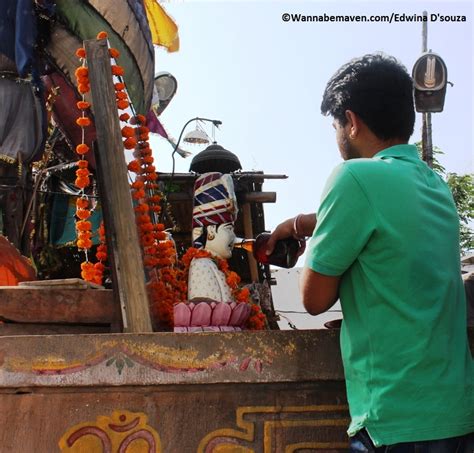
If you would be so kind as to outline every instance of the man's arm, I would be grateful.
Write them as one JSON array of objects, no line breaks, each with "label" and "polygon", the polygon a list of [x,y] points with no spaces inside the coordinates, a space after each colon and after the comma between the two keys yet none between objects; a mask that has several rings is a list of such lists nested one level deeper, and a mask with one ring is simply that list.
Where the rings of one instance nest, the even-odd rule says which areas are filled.
[{"label": "man's arm", "polygon": [[[267,255],[271,254],[277,241],[291,237],[294,237],[301,240],[304,237],[308,237],[312,235],[316,224],[316,216],[315,212],[310,214],[301,214],[293,218],[288,219],[278,225],[272,233],[267,245]],[[303,244],[299,252],[299,256],[303,253],[305,248]]]},{"label": "man's arm", "polygon": [[339,294],[339,287],[341,276],[329,276],[318,273],[309,268],[305,267],[301,279],[301,292],[303,305],[308,313],[314,316],[327,311],[338,300]]}]

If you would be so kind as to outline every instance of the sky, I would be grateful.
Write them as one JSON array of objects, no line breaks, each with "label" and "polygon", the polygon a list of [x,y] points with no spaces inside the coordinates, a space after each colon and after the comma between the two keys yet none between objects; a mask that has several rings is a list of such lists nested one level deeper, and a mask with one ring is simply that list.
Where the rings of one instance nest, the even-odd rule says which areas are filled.
[{"label": "sky", "polygon": [[[393,55],[405,65],[410,73],[416,60],[421,54],[422,22],[373,23],[295,22],[281,20],[284,13],[310,15],[410,15],[423,13],[466,17],[466,22],[428,21],[428,47],[443,57],[448,69],[448,79],[454,86],[448,86],[444,111],[432,115],[433,141],[445,154],[439,159],[448,171],[463,174],[473,172],[473,2],[412,1],[408,2],[299,2],[249,1],[231,2],[191,1],[163,3],[165,9],[178,25],[181,45],[179,52],[169,54],[159,47],[156,52],[156,72],[169,71],[178,80],[178,92],[160,118],[170,136],[177,138],[186,121],[197,116],[219,119],[223,124],[216,132],[217,143],[239,156],[244,171],[261,170],[268,174],[286,174],[289,179],[264,182],[263,190],[277,192],[277,203],[265,205],[266,228],[271,230],[281,221],[302,212],[313,212],[317,209],[325,182],[332,170],[341,160],[336,144],[331,118],[320,115],[320,103],[327,81],[338,68],[352,58],[378,51]],[[152,143],[159,172],[171,171],[171,145],[159,138],[153,138]],[[177,157],[176,172],[188,172],[191,158]],[[417,121],[411,143],[421,140],[421,115],[417,113]],[[182,146],[195,154],[205,148],[192,145]],[[206,132],[211,135],[211,128],[206,126]]]}]

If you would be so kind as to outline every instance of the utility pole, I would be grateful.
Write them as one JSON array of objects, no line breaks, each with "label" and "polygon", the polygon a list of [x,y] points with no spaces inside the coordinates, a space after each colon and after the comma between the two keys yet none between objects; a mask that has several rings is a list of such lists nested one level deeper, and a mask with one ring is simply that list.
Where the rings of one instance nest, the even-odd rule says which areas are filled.
[{"label": "utility pole", "polygon": [[[431,169],[433,166],[433,157],[432,136],[431,112],[426,112],[422,114],[422,158],[427,164]],[[427,44],[428,32],[427,28],[428,20],[428,15],[427,11],[424,11],[423,14],[424,19],[422,23],[422,53],[426,53],[428,50]]]}]

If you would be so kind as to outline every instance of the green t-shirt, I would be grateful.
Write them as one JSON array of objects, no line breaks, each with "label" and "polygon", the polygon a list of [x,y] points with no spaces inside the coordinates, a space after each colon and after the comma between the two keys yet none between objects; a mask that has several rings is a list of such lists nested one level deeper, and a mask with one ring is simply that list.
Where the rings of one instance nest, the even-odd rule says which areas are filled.
[{"label": "green t-shirt", "polygon": [[351,419],[348,432],[351,436],[365,426],[376,446],[412,441],[448,438],[474,431],[474,368],[467,338],[465,296],[460,273],[459,221],[451,193],[444,181],[421,161],[414,145],[397,145],[379,152],[371,159],[353,159],[338,166],[328,180],[317,216],[317,225],[308,249],[307,266],[318,273],[333,276],[341,275],[340,296],[344,319],[341,332],[341,345]]}]

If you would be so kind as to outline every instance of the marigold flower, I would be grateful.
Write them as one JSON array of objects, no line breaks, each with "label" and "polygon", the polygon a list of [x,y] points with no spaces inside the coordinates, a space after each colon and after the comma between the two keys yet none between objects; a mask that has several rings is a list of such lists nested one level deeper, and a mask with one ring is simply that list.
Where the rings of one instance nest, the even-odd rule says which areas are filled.
[{"label": "marigold flower", "polygon": [[138,127],[138,130],[140,134],[145,134],[149,133],[149,128],[145,126],[142,126]]},{"label": "marigold flower", "polygon": [[134,189],[142,189],[144,187],[144,183],[141,181],[136,181],[132,183],[131,186]]},{"label": "marigold flower", "polygon": [[121,130],[122,136],[125,137],[134,137],[135,133],[135,129],[129,126],[124,126]]},{"label": "marigold flower", "polygon": [[103,263],[102,263],[99,262],[94,264],[94,269],[97,271],[104,271],[105,269],[105,267]]},{"label": "marigold flower", "polygon": [[151,219],[149,215],[148,215],[145,214],[138,217],[138,221],[141,223],[150,223],[151,221]]},{"label": "marigold flower", "polygon": [[153,224],[150,222],[145,224],[140,225],[140,230],[144,233],[149,233],[153,232]]},{"label": "marigold flower", "polygon": [[79,83],[78,88],[79,93],[84,94],[90,91],[90,85],[85,83]]},{"label": "marigold flower", "polygon": [[102,221],[99,227],[99,235],[102,236],[100,237],[105,239],[105,226],[103,221]]},{"label": "marigold flower", "polygon": [[98,40],[102,39],[106,39],[108,36],[107,32],[103,31],[102,31],[97,34],[97,38]]},{"label": "marigold flower", "polygon": [[82,155],[86,154],[89,150],[90,149],[88,145],[84,144],[80,144],[76,146],[76,152],[81,155]]},{"label": "marigold flower", "polygon": [[85,48],[81,47],[82,48],[78,48],[75,53],[78,58],[86,58],[86,55]]},{"label": "marigold flower", "polygon": [[[78,238],[83,239],[90,239],[92,236],[92,231],[77,231],[77,234]],[[84,220],[88,220],[86,219],[81,219]]]},{"label": "marigold flower", "polygon": [[88,75],[89,71],[87,67],[83,66],[79,66],[75,71],[75,75],[77,78],[84,77],[88,77]]},{"label": "marigold flower", "polygon": [[83,159],[77,162],[78,167],[82,169],[84,169],[88,168],[88,161]]},{"label": "marigold flower", "polygon": [[116,76],[123,76],[124,74],[124,70],[122,66],[117,65],[113,65],[111,66],[112,70],[112,74]]},{"label": "marigold flower", "polygon": [[135,212],[138,213],[145,213],[149,212],[149,205],[145,203],[142,203],[134,208]]},{"label": "marigold flower", "polygon": [[116,91],[120,91],[124,89],[125,88],[125,84],[121,82],[118,82],[114,84],[115,89]]},{"label": "marigold flower", "polygon": [[140,148],[139,152],[141,157],[151,156],[152,155],[152,151],[151,148],[147,147],[148,148]]},{"label": "marigold flower", "polygon": [[147,173],[151,173],[155,172],[156,169],[154,165],[149,164],[149,165],[146,166],[144,170],[146,174]]},{"label": "marigold flower", "polygon": [[127,100],[128,98],[128,96],[126,92],[122,91],[117,91],[116,94],[116,99],[121,100]]},{"label": "marigold flower", "polygon": [[154,181],[156,180],[158,176],[157,173],[150,173],[146,175],[146,180],[149,181]]},{"label": "marigold flower", "polygon": [[81,85],[80,84],[89,86],[90,85],[89,80],[87,77],[79,77],[75,80],[77,81],[77,85]]},{"label": "marigold flower", "polygon": [[94,280],[95,273],[94,271],[88,272],[82,271],[81,273],[81,277],[85,280],[91,282]]},{"label": "marigold flower", "polygon": [[99,246],[98,244],[97,250],[98,252],[102,252],[106,253],[107,252],[107,248],[105,244],[100,244]]},{"label": "marigold flower", "polygon": [[81,169],[76,170],[76,176],[81,177],[86,177],[90,174],[88,169],[84,168],[79,168]]},{"label": "marigold flower", "polygon": [[130,115],[127,113],[122,113],[119,117],[120,120],[125,122],[129,120],[130,119]]},{"label": "marigold flower", "polygon": [[75,181],[75,185],[79,188],[83,189],[87,187],[90,183],[90,181],[89,177],[77,177]]},{"label": "marigold flower", "polygon": [[89,239],[79,239],[77,242],[77,247],[83,249],[88,249],[92,247],[92,241]]},{"label": "marigold flower", "polygon": [[242,288],[236,295],[236,300],[240,302],[247,302],[249,298],[250,294],[250,292],[248,288]]},{"label": "marigold flower", "polygon": [[129,171],[136,173],[138,173],[141,169],[141,167],[139,161],[135,160],[132,160],[132,161],[128,163],[127,167]]},{"label": "marigold flower", "polygon": [[148,141],[149,139],[149,134],[140,134],[139,136],[139,140],[144,141]]},{"label": "marigold flower", "polygon": [[134,149],[137,143],[136,139],[133,137],[129,137],[124,140],[124,145],[125,149]]},{"label": "marigold flower", "polygon": [[82,231],[90,231],[92,226],[91,221],[81,220],[76,223],[76,229]]},{"label": "marigold flower", "polygon": [[145,195],[146,195],[144,190],[137,190],[132,194],[132,198],[138,200],[145,197]]},{"label": "marigold flower", "polygon": [[155,206],[151,206],[151,210],[156,213],[160,213],[161,211],[161,206],[157,205],[153,205]]},{"label": "marigold flower", "polygon": [[145,125],[147,121],[145,116],[141,114],[137,114],[135,117],[136,121],[140,124]]},{"label": "marigold flower", "polygon": [[114,58],[115,59],[119,57],[120,56],[120,52],[117,49],[113,48],[109,48],[109,53],[110,57]]},{"label": "marigold flower", "polygon": [[155,267],[158,263],[158,259],[151,256],[146,256],[144,259],[144,265],[147,267]]},{"label": "marigold flower", "polygon": [[88,207],[89,205],[89,203],[87,199],[85,198],[78,198],[76,201],[76,207],[79,209],[84,209]]},{"label": "marigold flower", "polygon": [[77,105],[77,108],[81,110],[85,110],[89,108],[90,107],[90,103],[86,101],[78,101],[76,105]]},{"label": "marigold flower", "polygon": [[98,273],[96,270],[96,272],[93,279],[92,278],[92,283],[99,284],[97,285],[102,285],[102,273]]},{"label": "marigold flower", "polygon": [[153,244],[154,243],[154,239],[153,236],[149,234],[146,234],[141,237],[141,242],[143,246],[149,246]]},{"label": "marigold flower", "polygon": [[86,127],[91,125],[91,121],[90,118],[86,117],[80,117],[76,119],[76,123],[80,126],[82,127]]},{"label": "marigold flower", "polygon": [[91,215],[91,213],[89,210],[85,209],[80,209],[76,211],[76,215],[79,219],[84,220],[88,219]]},{"label": "marigold flower", "polygon": [[161,196],[157,195],[152,195],[154,196],[151,196],[149,200],[154,203],[159,203],[161,200]]},{"label": "marigold flower", "polygon": [[104,252],[99,252],[99,250],[96,254],[96,258],[101,261],[105,261],[107,258],[107,254]]},{"label": "marigold flower", "polygon": [[167,236],[165,232],[161,231],[155,231],[153,234],[156,240],[160,241],[165,240]]},{"label": "marigold flower", "polygon": [[154,160],[152,156],[147,156],[143,157],[143,162],[146,164],[151,164],[155,161]]},{"label": "marigold flower", "polygon": [[118,99],[117,104],[118,109],[123,110],[129,107],[129,102],[125,100],[119,100]]}]

